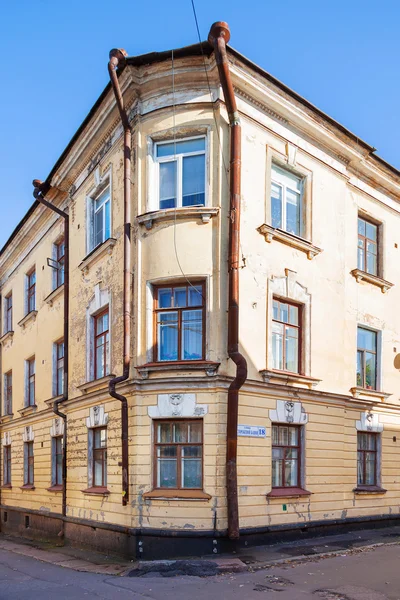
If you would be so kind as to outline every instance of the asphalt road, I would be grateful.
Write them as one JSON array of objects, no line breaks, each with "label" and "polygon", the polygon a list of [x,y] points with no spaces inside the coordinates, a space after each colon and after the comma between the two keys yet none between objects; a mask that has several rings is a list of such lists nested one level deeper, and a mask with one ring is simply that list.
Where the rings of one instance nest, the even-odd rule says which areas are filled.
[{"label": "asphalt road", "polygon": [[154,577],[134,578],[110,576],[78,572],[1,550],[0,555],[0,600],[7,600],[90,600],[112,600],[116,599],[141,600],[199,600],[224,599],[267,600],[381,600],[387,599],[400,600],[400,544],[381,546],[373,549],[352,551],[340,556],[321,559],[308,559],[304,562],[285,564],[268,569],[232,575],[224,575],[208,578],[186,577],[170,578]]}]

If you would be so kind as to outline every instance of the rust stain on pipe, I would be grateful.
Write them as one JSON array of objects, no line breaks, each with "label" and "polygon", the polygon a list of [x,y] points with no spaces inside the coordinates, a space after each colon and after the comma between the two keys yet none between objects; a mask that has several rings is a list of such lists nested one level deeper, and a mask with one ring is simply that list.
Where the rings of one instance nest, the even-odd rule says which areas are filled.
[{"label": "rust stain on pipe", "polygon": [[[38,201],[64,219],[64,322],[63,326],[64,346],[64,356],[63,373],[64,377],[63,386],[63,396],[54,402],[53,407],[53,412],[64,421],[63,444],[62,476],[63,480],[62,501],[62,515],[66,517],[67,495],[67,416],[59,410],[60,403],[65,402],[68,398],[69,349],[69,247],[69,215],[45,199],[45,194],[49,190],[44,188],[44,184],[39,180],[33,180],[33,184],[34,188],[33,195]],[[64,529],[64,520],[62,526]]]},{"label": "rust stain on pipe", "polygon": [[239,523],[237,481],[237,439],[239,392],[247,377],[247,361],[239,351],[239,260],[240,238],[240,207],[241,185],[241,128],[226,50],[226,45],[230,38],[229,26],[224,22],[216,22],[211,27],[208,40],[214,48],[221,84],[228,113],[231,133],[230,142],[230,198],[229,253],[228,261],[229,267],[228,346],[228,355],[236,366],[236,375],[229,387],[228,394],[227,421],[227,449],[226,472],[228,515],[228,534],[231,539],[237,539],[239,535]]},{"label": "rust stain on pipe", "polygon": [[109,392],[111,396],[121,402],[121,431],[122,453],[122,505],[127,506],[129,495],[129,478],[128,417],[128,405],[126,397],[116,392],[116,385],[128,379],[130,372],[131,321],[131,129],[124,105],[123,98],[118,79],[117,69],[124,66],[127,53],[121,49],[112,49],[110,53],[110,59],[108,65],[108,70],[124,131],[124,270],[123,293],[123,374],[109,381]]}]

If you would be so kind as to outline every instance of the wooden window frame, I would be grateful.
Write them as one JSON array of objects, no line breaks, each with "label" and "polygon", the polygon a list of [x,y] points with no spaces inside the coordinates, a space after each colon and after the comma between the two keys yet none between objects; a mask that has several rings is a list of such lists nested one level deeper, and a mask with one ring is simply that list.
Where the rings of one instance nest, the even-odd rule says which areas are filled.
[{"label": "wooden window frame", "polygon": [[[287,327],[297,328],[298,332],[298,371],[296,372],[290,371],[286,369],[272,369],[275,371],[283,373],[290,373],[296,375],[304,375],[303,362],[303,315],[304,305],[298,303],[288,299],[282,298],[277,296],[273,296],[272,301],[272,323],[276,322],[284,326],[284,335],[282,347],[283,353],[282,359],[283,365],[285,365],[286,359],[285,334]],[[298,312],[298,326],[275,319],[274,320],[273,311],[273,304],[276,300],[280,304],[285,304],[297,308]],[[274,348],[272,346],[272,353],[274,352]],[[272,336],[272,331],[273,325],[272,325],[271,334]]]},{"label": "wooden window frame", "polygon": [[[378,487],[378,475],[379,445],[379,433],[373,432],[358,431],[357,434],[357,488]],[[366,453],[374,454],[375,458],[374,463],[374,483],[366,483]],[[361,435],[374,436],[375,442],[375,450],[364,450],[359,448],[359,439]],[[360,452],[362,454],[363,476],[363,483],[358,482],[358,468],[359,456]]]},{"label": "wooden window frame", "polygon": [[[106,489],[107,485],[107,452],[108,448],[107,445],[108,442],[107,427],[96,427],[91,430],[93,438],[92,453],[92,488],[99,488]],[[96,483],[96,474],[95,470],[96,460],[96,452],[101,456],[102,470],[102,480],[101,484]],[[96,443],[96,431],[102,431],[103,429],[106,433],[106,446],[97,448],[95,445]]]},{"label": "wooden window frame", "polygon": [[[26,472],[24,478],[24,486],[34,486],[34,441],[29,442],[25,442],[26,446],[26,453],[25,457],[26,461]],[[30,474],[33,474],[31,479]]]},{"label": "wooden window frame", "polygon": [[[64,237],[55,244],[55,250],[56,260],[58,264],[58,268],[56,269],[55,280],[55,290],[59,287],[64,284],[64,272],[65,250],[65,242]],[[61,249],[63,250],[61,254]]]},{"label": "wooden window frame", "polygon": [[[153,449],[153,489],[162,492],[168,492],[168,490],[191,491],[204,490],[204,424],[203,419],[159,419],[153,421],[153,434],[154,438]],[[177,447],[177,479],[178,487],[174,488],[162,487],[158,487],[157,482],[157,447],[172,446]],[[201,486],[197,488],[186,488],[181,486],[182,464],[182,457],[181,448],[187,446],[198,446],[202,448],[201,465]],[[201,442],[157,442],[157,426],[162,423],[170,423],[171,426],[176,423],[189,425],[191,423],[201,424]]]},{"label": "wooden window frame", "polygon": [[[36,310],[36,270],[34,269],[27,274],[27,314]],[[35,276],[35,280],[34,283],[31,283],[32,276]],[[33,298],[33,307],[31,307],[31,301]]]},{"label": "wooden window frame", "polygon": [[13,330],[12,327],[12,314],[13,310],[12,297],[12,292],[10,292],[5,298],[5,333],[11,332]]},{"label": "wooden window frame", "polygon": [[[61,481],[58,480],[58,476],[57,461],[58,456],[61,456],[61,464],[62,466],[64,452],[63,443],[63,436],[58,436],[53,438],[54,442],[53,450],[54,470],[54,480],[52,483],[53,486],[63,486],[63,479],[62,468],[61,471]],[[58,446],[61,442],[61,451],[57,451],[59,450]]]},{"label": "wooden window frame", "polygon": [[[282,460],[282,471],[281,473],[283,485],[281,486],[277,486],[271,485],[272,490],[283,490],[287,491],[299,489],[302,489],[302,483],[301,479],[303,455],[302,448],[302,426],[300,425],[277,423],[273,423],[271,427],[284,428],[282,427],[296,429],[298,433],[298,441],[296,446],[290,445],[278,445],[273,443],[273,437],[272,432],[272,446],[271,450],[275,448],[285,448],[284,458],[286,455],[286,449],[297,449],[298,453],[297,468],[297,485],[289,486],[285,486],[285,458]],[[271,469],[272,469],[273,456],[271,451]]]},{"label": "wooden window frame", "polygon": [[[56,396],[59,396],[63,394],[64,390],[64,341],[63,339],[56,342],[55,347],[56,356],[55,357],[55,386]],[[59,371],[62,370],[62,382],[61,389],[59,389]],[[59,351],[62,346],[62,356],[59,356]]]},{"label": "wooden window frame", "polygon": [[11,487],[12,482],[11,479],[12,456],[11,453],[11,447],[12,446],[8,445],[3,447],[3,463],[4,467],[3,472],[3,486]]},{"label": "wooden window frame", "polygon": [[[357,337],[358,339],[358,330],[363,329],[372,333],[375,335],[375,351],[370,350],[365,348],[359,348],[357,339],[357,356],[359,352],[362,354],[362,380],[360,387],[357,382],[357,386],[364,389],[371,389],[377,392],[379,387],[378,384],[378,332],[368,328],[367,327],[357,326]],[[366,387],[366,361],[365,356],[366,352],[370,353],[375,355],[375,381],[373,386]]]},{"label": "wooden window frame", "polygon": [[[94,380],[104,377],[109,374],[110,368],[109,362],[110,346],[110,320],[109,307],[107,306],[104,310],[93,316],[93,341],[94,363]],[[98,370],[97,357],[97,342],[102,337],[104,341],[103,346],[104,369],[104,373],[99,376]],[[97,335],[97,324],[99,319],[106,314],[108,315],[108,329]],[[108,353],[107,350],[107,334],[108,336]]]},{"label": "wooden window frame", "polygon": [[[358,214],[357,223],[357,268],[361,271],[369,275],[377,277],[382,277],[381,258],[380,240],[381,228],[381,223],[378,222],[360,213]],[[373,243],[376,247],[376,273],[369,273],[367,270],[367,242]],[[358,231],[358,221],[360,220],[376,227],[376,242],[372,240],[366,236],[362,236]],[[359,240],[363,241],[364,254],[364,258],[362,268],[359,267],[358,262],[358,250],[360,246],[358,244]]]},{"label": "wooden window frame", "polygon": [[5,379],[4,384],[4,415],[12,415],[12,369],[3,375]]},{"label": "wooden window frame", "polygon": [[[35,361],[35,356],[27,360],[27,386],[28,390],[27,397],[27,406],[35,406],[35,398],[36,394],[35,383],[36,368]],[[31,398],[31,383],[33,383],[33,398]]]},{"label": "wooden window frame", "polygon": [[[191,306],[163,308],[158,308],[158,290],[171,288],[172,292],[176,288],[181,288],[185,287],[188,291],[192,286],[184,282],[180,283],[172,282],[168,284],[158,285],[154,286],[153,291],[153,338],[154,342],[153,347],[153,359],[155,363],[164,364],[172,363],[175,364],[183,363],[188,364],[205,360],[206,346],[206,307],[205,280],[190,282],[194,286],[201,286],[202,306]],[[182,312],[190,309],[197,310],[202,310],[202,358],[193,360],[181,358],[182,350]],[[177,350],[178,360],[159,360],[158,355],[158,314],[165,312],[178,312],[178,346]]]}]

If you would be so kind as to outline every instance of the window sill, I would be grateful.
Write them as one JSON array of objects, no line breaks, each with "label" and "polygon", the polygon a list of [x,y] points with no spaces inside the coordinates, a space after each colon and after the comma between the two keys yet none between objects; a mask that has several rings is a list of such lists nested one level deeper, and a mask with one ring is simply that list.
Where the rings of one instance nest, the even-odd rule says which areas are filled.
[{"label": "window sill", "polygon": [[204,371],[208,377],[216,376],[220,363],[208,361],[175,361],[171,362],[149,363],[135,367],[143,379],[148,379],[150,373],[155,372],[178,371]]},{"label": "window sill", "polygon": [[32,484],[26,484],[22,486],[19,488],[22,490],[35,490],[35,486]]},{"label": "window sill", "polygon": [[284,371],[270,370],[261,370],[260,373],[265,383],[276,383],[284,385],[293,384],[299,384],[306,385],[310,389],[314,388],[315,386],[319,384],[321,380],[314,378],[295,373],[288,372]]},{"label": "window sill", "polygon": [[10,490],[12,489],[12,485],[10,484],[5,484],[1,486],[1,489],[5,490],[6,489],[10,489]]},{"label": "window sill", "polygon": [[173,500],[209,500],[213,497],[201,490],[191,489],[184,490],[166,489],[156,489],[151,491],[150,491],[143,494],[143,498],[148,499]]},{"label": "window sill", "polygon": [[387,491],[386,489],[378,487],[379,486],[361,486],[353,489],[353,492],[357,495],[381,494],[385,494]]},{"label": "window sill", "polygon": [[44,401],[47,406],[51,408],[53,407],[54,403],[54,402],[59,401],[63,399],[63,395],[59,395],[48,399]]},{"label": "window sill", "polygon": [[14,331],[12,330],[11,330],[7,332],[0,338],[0,342],[3,346],[7,341],[11,341],[14,335]]},{"label": "window sill", "polygon": [[140,225],[144,225],[147,230],[150,230],[153,226],[153,224],[159,221],[175,221],[175,219],[182,219],[201,218],[203,223],[208,223],[212,217],[216,216],[219,212],[219,208],[215,207],[197,206],[195,207],[184,207],[168,209],[164,209],[153,211],[137,216],[137,221]]},{"label": "window sill", "polygon": [[387,281],[379,277],[365,272],[359,269],[355,269],[351,271],[351,275],[356,279],[357,283],[364,281],[381,288],[382,293],[386,293],[388,290],[394,286],[394,284]]},{"label": "window sill", "polygon": [[30,405],[25,407],[22,409],[18,410],[18,411],[21,415],[22,416],[26,416],[34,413],[37,409],[37,405],[35,403],[34,405]]},{"label": "window sill", "polygon": [[0,417],[0,424],[4,424],[11,421],[12,420],[14,415],[12,414],[8,414]]},{"label": "window sill", "polygon": [[56,493],[58,492],[62,492],[63,490],[63,485],[55,485],[48,488],[47,487],[47,491]]},{"label": "window sill", "polygon": [[280,242],[303,252],[307,254],[308,259],[312,259],[323,251],[321,248],[315,246],[310,242],[293,234],[289,233],[266,224],[262,224],[258,229],[259,233],[264,236],[266,242],[270,243],[274,239]]},{"label": "window sill", "polygon": [[37,310],[33,310],[26,315],[25,316],[22,320],[18,322],[18,324],[23,330],[27,324],[31,321],[35,321],[36,319],[37,313],[38,311]]},{"label": "window sill", "polygon": [[106,376],[95,380],[87,382],[76,387],[82,392],[87,393],[95,390],[108,389],[108,382],[115,378],[115,374],[110,374]]},{"label": "window sill", "polygon": [[80,264],[79,267],[83,274],[86,275],[95,262],[96,262],[102,257],[106,255],[106,254],[111,255],[114,247],[117,241],[115,238],[110,238],[92,250],[85,258]]},{"label": "window sill", "polygon": [[83,494],[92,495],[102,495],[100,496],[109,495],[110,491],[105,487],[92,487],[81,491]]},{"label": "window sill", "polygon": [[62,284],[51,292],[45,299],[44,301],[51,307],[52,307],[54,302],[64,291],[64,284]]},{"label": "window sill", "polygon": [[296,487],[291,488],[274,488],[265,496],[268,498],[288,498],[295,497],[308,496],[312,495],[312,492]]},{"label": "window sill", "polygon": [[389,393],[385,393],[380,391],[364,388],[356,386],[349,389],[354,398],[359,399],[363,399],[361,397],[365,396],[370,399],[377,400],[377,399],[383,401],[388,398],[393,394]]}]

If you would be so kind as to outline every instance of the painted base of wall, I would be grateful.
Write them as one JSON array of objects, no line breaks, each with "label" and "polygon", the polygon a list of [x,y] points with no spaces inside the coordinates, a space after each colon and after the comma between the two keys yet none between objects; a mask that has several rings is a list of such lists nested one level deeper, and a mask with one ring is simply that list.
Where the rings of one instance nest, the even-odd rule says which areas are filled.
[{"label": "painted base of wall", "polygon": [[0,505],[1,533],[20,536],[27,539],[47,541],[61,545],[66,544],[93,549],[131,559],[149,560],[208,555],[241,550],[247,547],[304,539],[355,530],[391,527],[400,523],[400,515],[377,515],[340,520],[281,525],[246,529],[242,529],[240,539],[234,541],[227,538],[226,531],[197,531],[134,529],[126,528],[116,525],[80,519],[63,518],[55,514],[42,514],[37,511],[18,509]]}]

